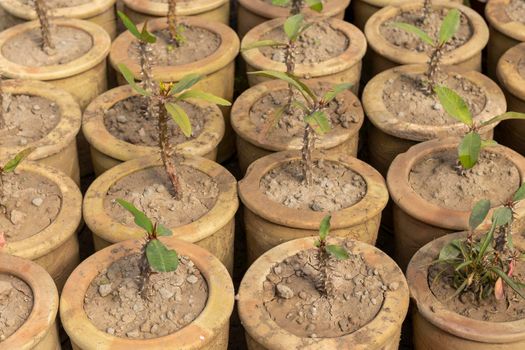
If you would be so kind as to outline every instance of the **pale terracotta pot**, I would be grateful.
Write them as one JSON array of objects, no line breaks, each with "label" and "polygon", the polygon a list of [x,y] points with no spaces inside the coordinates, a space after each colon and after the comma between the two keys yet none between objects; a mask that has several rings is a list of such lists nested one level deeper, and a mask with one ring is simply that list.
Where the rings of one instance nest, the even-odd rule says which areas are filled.
[{"label": "pale terracotta pot", "polygon": [[[385,298],[381,308],[376,316],[365,326],[350,334],[335,338],[303,338],[295,335],[280,327],[276,322],[272,320],[263,303],[263,284],[274,265],[300,252],[314,247],[315,237],[307,237],[294,240],[278,245],[265,253],[251,265],[242,280],[238,294],[238,307],[242,325],[246,331],[246,337],[249,350],[278,350],[282,349],[299,350],[325,350],[329,349],[376,350],[391,350],[398,349],[402,323],[407,313],[409,302],[409,295],[407,283],[399,267],[384,253],[371,245],[358,241],[352,241],[353,246],[350,252],[362,256],[365,262],[377,270],[386,286],[396,282],[399,287],[385,292]],[[343,238],[332,238],[328,241],[344,242]]]},{"label": "pale terracotta pot", "polygon": [[73,273],[67,282],[60,300],[60,315],[63,326],[71,340],[74,350],[127,350],[131,349],[158,350],[227,350],[228,342],[229,320],[233,310],[234,298],[234,290],[232,280],[226,269],[218,259],[207,251],[195,245],[166,237],[160,239],[171,249],[175,249],[179,254],[187,256],[202,274],[208,285],[208,297],[205,307],[198,317],[188,325],[176,332],[162,337],[137,340],[113,336],[96,328],[88,318],[84,310],[84,301],[85,295],[92,281],[105,269],[118,259],[133,253],[139,253],[143,240],[127,240],[97,252],[85,260]]},{"label": "pale terracotta pot", "polygon": [[0,253],[0,273],[12,275],[24,281],[31,288],[33,295],[33,308],[28,318],[17,331],[0,343],[1,348],[8,350],[13,349],[20,350],[60,350],[61,348],[56,321],[59,299],[57,289],[52,279],[44,269],[35,263],[28,260],[6,254]]}]

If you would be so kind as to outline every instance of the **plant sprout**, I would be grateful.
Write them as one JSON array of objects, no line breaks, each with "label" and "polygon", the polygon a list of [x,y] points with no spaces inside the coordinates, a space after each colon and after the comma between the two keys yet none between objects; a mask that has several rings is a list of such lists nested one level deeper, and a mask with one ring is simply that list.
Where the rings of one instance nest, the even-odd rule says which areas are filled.
[{"label": "plant sprout", "polygon": [[37,14],[38,19],[40,23],[40,27],[42,39],[42,48],[45,53],[50,55],[54,54],[55,50],[55,46],[51,34],[51,25],[49,21],[48,14],[48,8],[44,0],[35,0],[35,10]]},{"label": "plant sprout", "polygon": [[167,20],[171,41],[177,46],[184,43],[185,39],[182,33],[186,30],[182,24],[177,24],[177,20],[176,7],[177,0],[168,0],[168,9]]},{"label": "plant sprout", "polygon": [[305,4],[311,9],[317,12],[321,12],[323,9],[323,4],[321,0],[272,0],[272,4],[278,6],[287,6],[291,3],[290,15],[296,15],[300,13],[302,8]]}]

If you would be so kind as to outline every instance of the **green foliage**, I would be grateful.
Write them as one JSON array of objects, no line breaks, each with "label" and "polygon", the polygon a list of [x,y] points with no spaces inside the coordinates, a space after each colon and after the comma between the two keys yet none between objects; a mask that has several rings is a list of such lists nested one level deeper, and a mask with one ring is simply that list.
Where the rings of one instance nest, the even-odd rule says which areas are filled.
[{"label": "green foliage", "polygon": [[3,167],[0,167],[0,174],[4,174],[6,173],[13,172],[24,159],[31,153],[36,149],[32,147],[23,150],[16,154],[13,159],[9,160]]},{"label": "green foliage", "polygon": [[391,24],[393,25],[392,26],[405,30],[407,32],[414,34],[422,40],[422,41],[431,46],[435,46],[434,41],[427,33],[415,26],[407,23],[401,22],[395,22]]},{"label": "green foliage", "polygon": [[320,224],[319,235],[319,239],[322,240],[326,240],[329,234],[331,217],[330,215],[326,215],[322,220]]},{"label": "green foliage", "polygon": [[139,85],[136,82],[133,74],[129,68],[125,65],[121,63],[119,65],[118,63],[118,68],[121,73],[126,81],[132,88],[134,90],[138,93],[143,96],[151,96],[151,93],[147,91]]},{"label": "green foliage", "polygon": [[485,219],[490,209],[491,205],[489,200],[481,200],[475,204],[472,210],[469,220],[469,227],[472,231],[476,229]]},{"label": "green foliage", "polygon": [[[339,260],[344,260],[349,258],[349,255],[345,248],[339,245],[327,245],[326,242],[329,234],[330,228],[331,215],[326,215],[322,220],[320,224],[319,235],[319,239],[314,242],[315,246],[320,250],[325,252]],[[325,256],[322,253],[321,256]]]},{"label": "green foliage", "polygon": [[436,86],[434,90],[436,93],[441,104],[446,112],[452,117],[458,121],[468,126],[473,126],[473,118],[469,109],[465,102],[455,91],[444,86]]},{"label": "green foliage", "polygon": [[185,136],[187,137],[191,136],[192,132],[192,128],[191,123],[187,114],[178,104],[170,103],[165,104],[166,110],[172,119],[179,127]]},{"label": "green foliage", "polygon": [[336,85],[329,90],[322,98],[322,103],[326,104],[330,102],[339,94],[346,90],[350,90],[353,85],[352,83],[342,83]]},{"label": "green foliage", "polygon": [[185,90],[189,89],[197,83],[202,79],[202,75],[192,73],[192,74],[185,75],[180,81],[172,85],[172,86],[169,92],[170,95],[174,95],[179,93]]},{"label": "green foliage", "polygon": [[329,254],[333,256],[338,260],[345,260],[349,258],[349,254],[345,248],[339,245],[326,245],[326,250]]},{"label": "green foliage", "polygon": [[443,45],[451,39],[457,31],[459,27],[460,23],[460,12],[456,9],[451,9],[447,14],[442,23],[440,27],[439,33],[438,40],[439,45]]},{"label": "green foliage", "polygon": [[477,132],[471,131],[464,136],[460,143],[458,147],[458,157],[461,164],[464,169],[470,169],[477,163],[481,149],[481,140],[480,136]]},{"label": "green foliage", "polygon": [[156,42],[156,37],[151,34],[147,29],[147,20],[143,26],[142,31],[139,31],[137,27],[133,21],[122,12],[117,10],[117,13],[124,25],[133,36],[143,43],[147,43],[151,44]]},{"label": "green foliage", "polygon": [[[323,9],[323,4],[321,0],[305,0],[306,5],[312,10],[316,11],[317,12],[321,12]],[[272,4],[278,6],[284,7],[289,5],[290,3],[294,1],[295,0],[272,0]]]},{"label": "green foliage", "polygon": [[144,229],[148,234],[152,234],[154,227],[150,219],[142,212],[136,208],[133,204],[122,199],[116,199],[117,203],[132,214],[134,217],[134,221],[136,225]]},{"label": "green foliage", "polygon": [[274,79],[278,79],[284,81],[295,88],[299,92],[300,92],[307,101],[312,102],[317,102],[317,98],[316,96],[307,85],[300,81],[300,79],[293,75],[285,72],[281,72],[268,70],[266,71],[261,71],[251,72],[247,73],[260,76]]}]

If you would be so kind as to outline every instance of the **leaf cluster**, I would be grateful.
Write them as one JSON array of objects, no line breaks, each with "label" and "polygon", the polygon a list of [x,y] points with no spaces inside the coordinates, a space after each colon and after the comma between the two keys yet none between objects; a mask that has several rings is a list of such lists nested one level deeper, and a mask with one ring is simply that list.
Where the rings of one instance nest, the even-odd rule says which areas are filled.
[{"label": "leaf cluster", "polygon": [[135,23],[127,16],[121,11],[116,11],[119,17],[129,32],[142,43],[152,44],[156,42],[156,37],[147,30],[147,20],[144,24],[141,31],[139,31]]},{"label": "leaf cluster", "polygon": [[[312,10],[317,12],[321,12],[323,9],[323,4],[321,0],[304,0],[307,6]],[[283,7],[287,6],[293,2],[298,0],[272,0],[272,4],[276,6],[280,6]]]},{"label": "leaf cluster", "polygon": [[35,148],[31,147],[23,150],[18,153],[3,166],[0,166],[0,174],[5,174],[11,172],[13,172],[18,166],[29,154],[33,152]]},{"label": "leaf cluster", "polygon": [[333,244],[331,245],[325,244],[329,234],[330,228],[331,215],[326,215],[322,220],[320,224],[319,235],[319,239],[315,241],[314,245],[319,249],[323,249],[325,252],[334,257],[338,260],[345,260],[349,258],[349,255],[347,251],[343,246]]}]

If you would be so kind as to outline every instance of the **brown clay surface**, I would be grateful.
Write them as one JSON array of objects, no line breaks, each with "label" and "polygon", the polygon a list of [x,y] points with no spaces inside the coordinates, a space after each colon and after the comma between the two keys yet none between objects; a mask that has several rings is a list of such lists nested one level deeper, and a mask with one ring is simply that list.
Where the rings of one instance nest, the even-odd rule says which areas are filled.
[{"label": "brown clay surface", "polygon": [[523,77],[525,77],[525,57],[524,57],[518,62],[517,67],[518,65],[518,70],[519,74]]},{"label": "brown clay surface", "polygon": [[[296,64],[303,64],[319,63],[338,56],[342,54],[350,45],[350,41],[344,33],[334,28],[328,23],[324,21],[318,21],[302,33],[298,39],[296,45]],[[260,49],[262,54],[268,58],[278,62],[285,62],[285,49],[267,47]],[[288,42],[287,37],[281,25],[262,36],[259,40],[276,40],[280,42]]]},{"label": "brown clay surface", "polygon": [[[133,96],[118,102],[111,108],[105,112],[104,121],[105,126],[110,133],[117,138],[133,144],[154,147],[159,145],[158,137],[157,118],[151,118],[146,110],[147,107],[146,100],[140,96]],[[173,145],[179,144],[190,140],[200,135],[205,124],[208,119],[209,110],[201,108],[196,105],[182,101],[178,104],[185,110],[189,117],[192,125],[192,136],[187,137],[183,134],[178,126],[170,119],[168,121],[168,134]]]},{"label": "brown clay surface", "polygon": [[474,204],[481,199],[490,199],[492,207],[501,205],[513,195],[520,185],[520,176],[517,168],[506,158],[498,154],[485,150],[481,152],[478,162],[473,168],[466,170],[464,175],[460,175],[456,169],[457,155],[456,149],[435,153],[417,163],[412,169],[409,176],[409,183],[416,193],[428,201],[439,206],[453,210],[470,211]]},{"label": "brown clay surface", "polygon": [[522,0],[511,0],[505,8],[506,13],[512,21],[516,21],[518,22],[525,23],[525,2]]},{"label": "brown clay surface", "polygon": [[54,54],[49,55],[42,50],[42,42],[40,30],[39,28],[28,30],[12,38],[5,43],[2,48],[2,53],[4,57],[10,61],[20,65],[32,67],[40,67],[64,64],[79,58],[88,52],[92,46],[92,37],[86,32],[77,28],[62,26],[54,26],[51,33],[53,42],[55,46]]},{"label": "brown clay surface", "polygon": [[[273,5],[273,0],[261,0],[265,2]],[[290,2],[285,5],[279,6],[282,7],[291,7],[291,3],[293,2]],[[304,8],[306,5],[303,1],[302,7]],[[325,1],[324,0],[321,2],[325,3]],[[274,5],[277,6],[279,5]]]},{"label": "brown clay surface", "polygon": [[260,184],[261,191],[266,194],[268,198],[287,207],[301,209],[307,209],[315,211],[331,212],[352,206],[358,202],[365,196],[367,189],[364,179],[358,174],[340,163],[320,160],[313,162],[313,182],[309,187],[303,180],[301,161],[291,161],[278,166],[262,177]]},{"label": "brown clay surface", "polygon": [[38,96],[22,95],[14,95],[5,93],[3,96],[3,116],[6,127],[0,129],[0,147],[14,147],[23,146],[41,139],[47,135],[60,122],[60,110],[54,102]]},{"label": "brown clay surface", "polygon": [[[395,79],[390,79],[386,82],[383,94],[383,101],[387,110],[391,113],[397,116],[400,120],[421,125],[443,125],[456,123],[458,122],[447,114],[444,110],[435,94],[428,95],[421,90],[421,80],[426,80],[423,74],[411,75],[405,74],[399,76]],[[477,115],[484,109],[487,100],[483,90],[468,80],[457,74],[450,76],[448,74],[440,73],[437,84],[446,86],[454,90],[466,101],[473,116]]]},{"label": "brown clay surface", "polygon": [[40,232],[50,225],[55,219],[61,208],[62,198],[60,190],[57,185],[44,177],[33,173],[15,171],[17,173],[9,173],[1,176],[0,187],[0,231],[4,233],[7,242],[12,242],[22,240]]},{"label": "brown clay surface", "polygon": [[208,295],[208,287],[201,273],[188,258],[181,256],[178,268],[172,272],[158,273],[152,274],[142,297],[140,290],[140,271],[139,267],[140,255],[136,254],[119,259],[110,265],[107,270],[102,272],[92,281],[85,295],[84,308],[88,317],[97,328],[117,337],[142,339],[161,337],[175,332],[192,322],[202,311],[205,307]]},{"label": "brown clay surface", "polygon": [[[46,0],[46,4],[50,9],[57,8],[72,7],[81,5],[85,4],[89,2],[89,0]],[[25,5],[30,6],[34,8],[35,4],[35,0],[19,0],[20,2],[21,3]]]},{"label": "brown clay surface", "polygon": [[203,216],[215,205],[219,192],[217,185],[209,176],[202,172],[186,166],[177,167],[182,184],[182,200],[175,200],[172,194],[172,186],[163,167],[154,167],[136,172],[116,182],[109,190],[104,200],[104,206],[109,216],[120,223],[131,226],[135,226],[132,215],[121,207],[115,200],[119,198],[129,201],[153,220],[161,223],[167,227],[178,227],[192,222]]},{"label": "brown clay surface", "polygon": [[2,347],[1,342],[17,331],[27,319],[33,307],[33,294],[31,288],[22,280],[14,276],[0,273],[0,347]]}]

